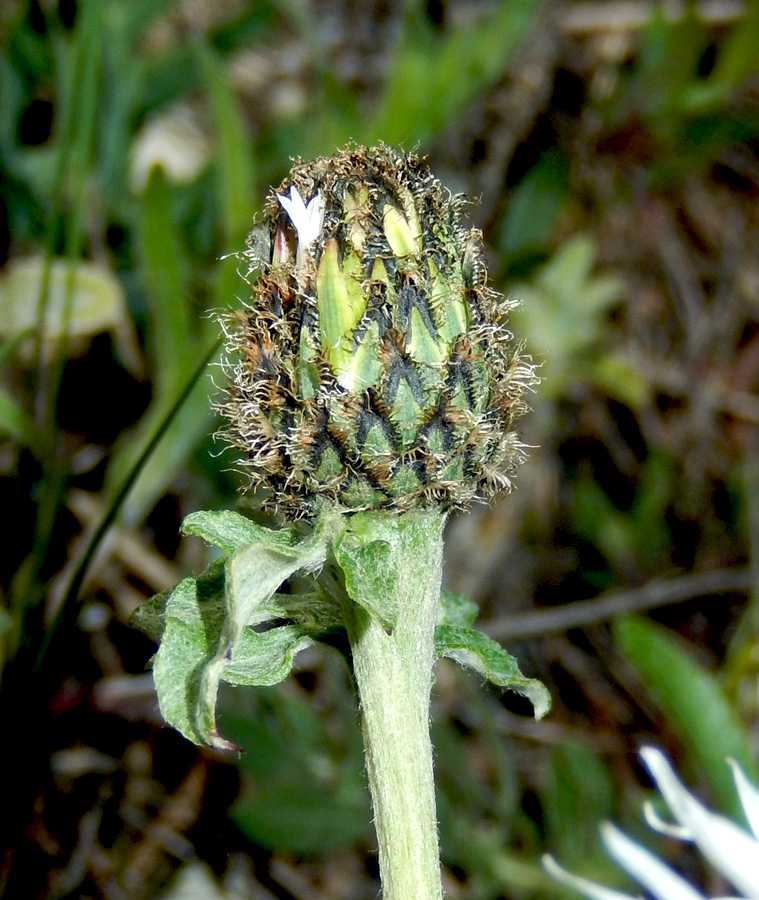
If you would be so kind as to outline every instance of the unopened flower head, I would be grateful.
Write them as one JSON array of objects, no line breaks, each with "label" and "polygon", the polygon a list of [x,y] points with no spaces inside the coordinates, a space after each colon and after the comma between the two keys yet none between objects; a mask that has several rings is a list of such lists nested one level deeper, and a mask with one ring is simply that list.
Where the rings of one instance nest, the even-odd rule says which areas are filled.
[{"label": "unopened flower head", "polygon": [[371,149],[349,146],[334,156],[296,164],[282,185],[270,194],[262,222],[252,231],[245,254],[252,297],[241,312],[227,320],[230,381],[222,407],[228,423],[222,434],[240,452],[252,485],[269,489],[266,503],[293,518],[316,515],[325,502],[349,511],[369,509],[405,510],[417,505],[463,508],[510,487],[513,470],[522,453],[513,422],[524,410],[523,393],[536,382],[532,365],[521,357],[505,325],[510,302],[487,286],[480,233],[461,224],[463,199],[448,195],[417,156],[382,146]]}]

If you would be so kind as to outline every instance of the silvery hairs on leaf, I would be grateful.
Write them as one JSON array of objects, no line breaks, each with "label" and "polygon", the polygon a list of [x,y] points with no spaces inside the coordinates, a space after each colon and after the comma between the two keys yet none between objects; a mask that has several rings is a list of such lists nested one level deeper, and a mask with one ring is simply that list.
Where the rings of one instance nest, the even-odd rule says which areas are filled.
[{"label": "silvery hairs on leaf", "polygon": [[[289,675],[296,654],[334,626],[337,616],[328,598],[313,596],[304,604],[299,596],[276,594],[279,587],[296,572],[308,573],[319,567],[326,557],[326,538],[319,528],[301,541],[291,529],[266,529],[231,511],[198,512],[185,518],[183,533],[197,535],[229,555],[215,561],[199,577],[184,579],[176,588],[155,598],[135,613],[134,623],[161,641],[153,666],[160,708],[166,721],[194,743],[205,743],[220,749],[235,749],[217,733],[216,704],[220,682],[263,686],[275,684]],[[271,624],[263,633],[254,628]]]},{"label": "silvery hairs on leaf", "polygon": [[[408,572],[399,570],[403,517],[357,513],[346,529],[340,517],[327,516],[309,538],[301,538],[294,529],[267,529],[232,511],[198,511],[184,519],[183,534],[199,536],[224,554],[200,574],[153,598],[135,612],[132,622],[160,642],[153,668],[160,709],[167,722],[192,741],[222,749],[234,749],[217,731],[215,710],[220,684],[270,686],[289,676],[299,651],[345,627],[339,600],[322,586],[316,574],[327,558],[332,555],[342,571],[350,598],[391,631],[396,627],[399,606],[408,592]],[[444,591],[441,597],[434,643],[434,656],[451,658],[499,687],[518,692],[532,701],[537,719],[546,714],[551,701],[545,686],[522,675],[515,659],[499,645],[471,627],[477,607],[465,598]],[[276,593],[281,584],[298,572],[307,592]]]}]

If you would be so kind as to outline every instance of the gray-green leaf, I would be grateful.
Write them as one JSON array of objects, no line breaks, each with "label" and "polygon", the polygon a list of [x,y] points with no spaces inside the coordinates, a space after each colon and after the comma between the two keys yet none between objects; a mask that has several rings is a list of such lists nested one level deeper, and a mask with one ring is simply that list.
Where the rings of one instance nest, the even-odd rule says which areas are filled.
[{"label": "gray-green leaf", "polygon": [[354,515],[335,546],[335,557],[344,574],[348,595],[388,629],[394,629],[404,603],[414,602],[413,574],[418,566],[428,564],[424,559],[432,535],[438,534],[441,526],[439,514],[378,515],[368,512]]},{"label": "gray-green leaf", "polygon": [[545,686],[538,680],[526,678],[520,671],[517,661],[497,643],[482,633],[470,628],[451,625],[440,625],[435,632],[436,653],[438,657],[449,657],[465,667],[471,668],[483,677],[500,687],[513,690],[529,699],[533,706],[535,718],[540,719],[546,714],[550,707],[550,695]]},{"label": "gray-green leaf", "polygon": [[297,545],[280,548],[269,544],[253,543],[229,557],[225,565],[224,618],[218,641],[211,657],[204,663],[199,681],[197,710],[198,728],[205,741],[221,749],[230,749],[231,745],[217,734],[215,711],[219,684],[227,667],[235,657],[246,627],[253,618],[258,608],[269,601],[281,584],[297,571],[311,571],[320,566],[326,557],[326,542],[318,529],[311,537]]},{"label": "gray-green leaf", "polygon": [[474,623],[479,610],[476,602],[465,596],[444,589],[441,593],[441,616],[439,621],[441,625],[450,625],[468,627]]},{"label": "gray-green leaf", "polygon": [[248,629],[244,630],[237,652],[224,671],[223,680],[236,685],[269,686],[279,683],[290,674],[297,653],[314,643],[314,637],[305,627],[294,625],[285,625],[260,633]]},{"label": "gray-green leaf", "polygon": [[397,584],[399,576],[397,547],[401,540],[395,520],[391,518],[359,514],[352,519],[350,529],[345,531],[335,549],[335,557],[344,573],[346,586],[349,595],[387,628],[393,628],[397,620],[398,608],[398,595]]},{"label": "gray-green leaf", "polygon": [[[215,711],[219,684],[222,679],[239,684],[271,685],[283,679],[290,672],[296,652],[309,645],[320,631],[335,627],[336,616],[328,597],[320,593],[298,596],[276,595],[277,588],[298,571],[309,573],[320,566],[326,557],[324,526],[318,526],[310,537],[296,544],[293,530],[279,532],[256,525],[233,512],[195,512],[183,524],[184,533],[196,534],[231,554],[226,560],[216,560],[198,579],[186,578],[173,591],[152,597],[133,617],[134,623],[161,642],[154,663],[154,675],[161,711],[166,721],[195,743],[207,743],[224,750],[233,746],[217,734]],[[284,618],[294,622],[259,634],[249,627]]]},{"label": "gray-green leaf", "polygon": [[[221,602],[198,603],[198,581],[187,577],[168,596],[165,609],[165,625],[159,649],[154,660],[153,672],[161,713],[166,721],[194,743],[204,743],[207,737],[198,723],[196,711],[203,666],[217,643],[222,623]],[[223,580],[219,585],[223,591]]]},{"label": "gray-green leaf", "polygon": [[[275,530],[259,525],[232,510],[212,511],[201,510],[190,514],[183,521],[181,530],[184,534],[199,536],[208,543],[217,547],[230,556],[251,544],[255,543],[285,552],[292,549],[297,539],[297,532],[291,529]],[[298,552],[293,550],[293,556]]]}]

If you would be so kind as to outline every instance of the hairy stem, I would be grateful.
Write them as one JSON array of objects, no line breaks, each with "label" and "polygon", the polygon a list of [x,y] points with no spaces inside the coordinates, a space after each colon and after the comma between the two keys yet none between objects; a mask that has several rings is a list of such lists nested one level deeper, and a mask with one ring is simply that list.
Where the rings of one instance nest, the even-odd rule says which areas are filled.
[{"label": "hairy stem", "polygon": [[346,614],[360,704],[367,768],[374,810],[384,900],[442,900],[432,750],[429,731],[429,709],[436,622],[439,614],[442,559],[442,532],[445,516],[439,513],[416,513],[403,516],[399,540],[393,548],[392,563],[396,571],[397,623],[390,631],[362,602],[349,603]]}]

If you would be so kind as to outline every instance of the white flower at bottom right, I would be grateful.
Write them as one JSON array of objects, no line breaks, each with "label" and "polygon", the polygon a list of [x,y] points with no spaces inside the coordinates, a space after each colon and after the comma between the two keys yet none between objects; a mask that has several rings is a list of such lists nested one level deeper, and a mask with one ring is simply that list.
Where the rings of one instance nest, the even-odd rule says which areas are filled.
[{"label": "white flower at bottom right", "polygon": [[[750,830],[744,830],[732,821],[707,809],[684,787],[670,763],[660,751],[651,747],[643,747],[641,755],[659,791],[669,807],[675,821],[669,824],[660,819],[650,804],[646,804],[644,812],[649,826],[662,833],[694,843],[707,861],[741,893],[733,898],[719,898],[719,900],[759,900],[759,792],[733,760],[727,760],[732,768],[736,789]],[[652,853],[609,823],[601,825],[602,839],[611,857],[657,900],[708,900],[704,896]],[[544,869],[556,879],[592,900],[636,900],[630,896],[567,872],[549,854],[543,857]]]}]

